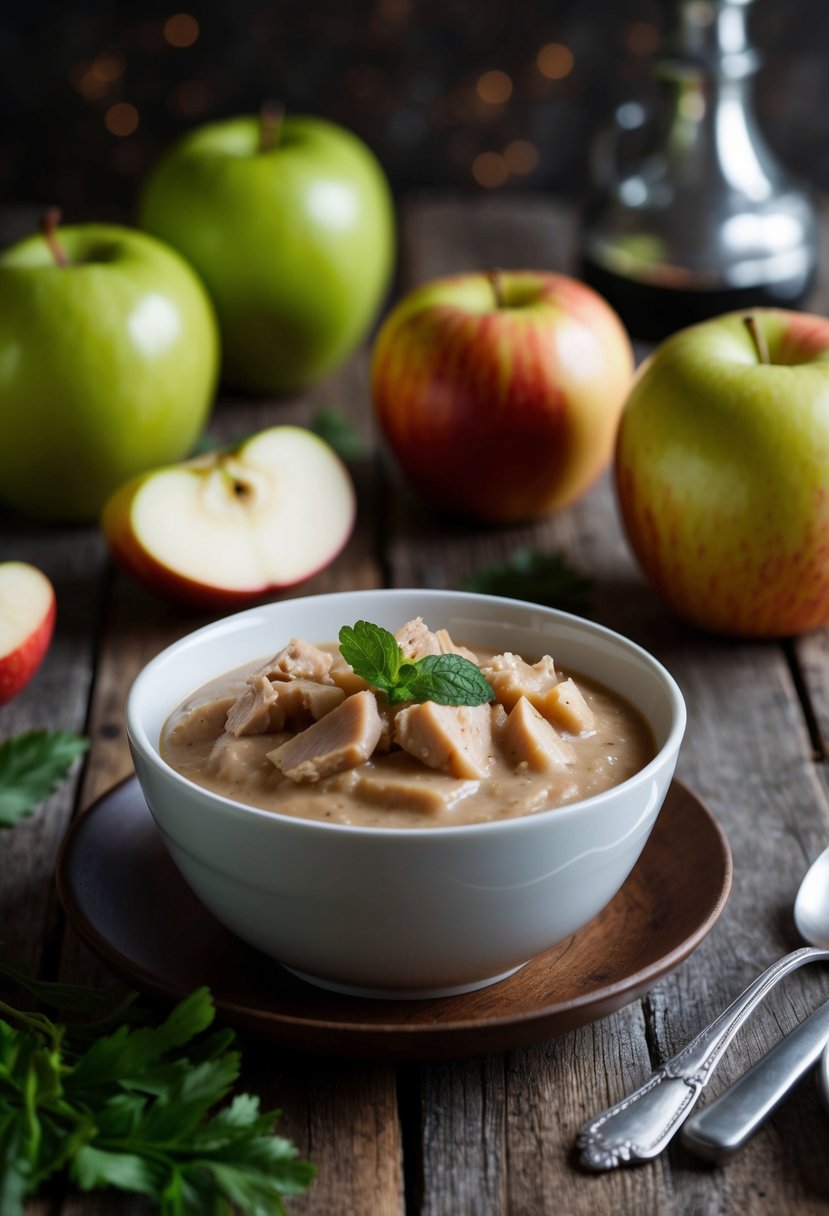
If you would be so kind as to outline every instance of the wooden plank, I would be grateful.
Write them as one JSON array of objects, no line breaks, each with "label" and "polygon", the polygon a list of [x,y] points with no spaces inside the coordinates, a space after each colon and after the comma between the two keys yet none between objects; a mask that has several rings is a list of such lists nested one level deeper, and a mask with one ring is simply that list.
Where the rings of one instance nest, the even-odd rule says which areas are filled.
[{"label": "wooden plank", "polygon": [[427,1064],[411,1073],[421,1092],[418,1132],[422,1140],[423,1169],[417,1180],[415,1210],[422,1216],[442,1216],[446,1213],[499,1212],[505,1209],[507,1179],[505,1141],[506,1123],[504,1061],[500,1054],[441,1064]]},{"label": "wooden plank", "polygon": [[[84,733],[96,642],[96,629],[101,608],[101,581],[105,558],[102,542],[93,529],[48,527],[28,522],[9,512],[0,513],[0,560],[26,560],[42,569],[55,585],[58,615],[54,639],[45,660],[31,683],[11,702],[0,708],[0,740],[31,729],[60,729]],[[71,779],[41,805],[32,817],[22,820],[11,831],[0,831],[0,939],[3,956],[39,969],[43,953],[56,930],[56,911],[51,880],[55,857],[76,798],[80,767],[76,765]]]},{"label": "wooden plank", "polygon": [[[725,824],[735,856],[735,888],[725,916],[704,946],[673,975],[656,985],[645,1002],[588,1031],[516,1055],[506,1075],[506,1150],[488,1170],[507,1184],[481,1211],[721,1211],[722,1175],[674,1157],[672,1182],[665,1163],[591,1182],[566,1169],[567,1154],[580,1122],[644,1078],[656,1062],[673,1054],[774,957],[797,944],[791,922],[790,907],[804,864],[798,839],[807,823],[822,824],[827,806],[811,769],[809,736],[781,647],[727,643],[706,637],[679,624],[645,584],[632,563],[622,536],[607,478],[572,509],[533,527],[500,531],[440,519],[404,495],[398,497],[392,520],[389,559],[393,583],[455,586],[466,571],[522,545],[564,551],[575,565],[596,576],[596,618],[634,637],[663,659],[679,680],[689,704],[690,723],[679,771],[710,803]],[[406,285],[456,269],[529,265],[571,268],[572,216],[545,202],[502,199],[474,207],[423,199],[408,213],[404,259]],[[814,1096],[804,1092],[727,1170],[729,1197],[753,1212],[812,1211],[829,1192],[829,1175],[820,1161],[821,1124],[815,1117]],[[484,1141],[496,1158],[503,1150],[485,1136],[480,1115],[495,1103],[491,1080],[470,1069],[450,1065],[423,1070],[422,1109],[437,1109],[448,1085],[453,1093],[455,1154],[423,1135],[424,1210],[440,1211],[440,1193],[470,1194]],[[825,974],[816,970],[794,978],[751,1028],[746,1055],[753,1059],[828,994]],[[796,1179],[781,1198],[782,1171]],[[721,1070],[724,1080],[734,1073],[733,1054]]]}]

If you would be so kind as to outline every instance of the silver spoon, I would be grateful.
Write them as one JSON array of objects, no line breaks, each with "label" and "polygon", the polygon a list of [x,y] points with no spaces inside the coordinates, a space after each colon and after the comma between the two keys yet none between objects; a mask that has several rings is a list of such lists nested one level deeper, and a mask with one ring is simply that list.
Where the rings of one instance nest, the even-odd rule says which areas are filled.
[{"label": "silver spoon", "polygon": [[[795,903],[799,931],[816,946],[800,948],[778,960],[751,983],[741,995],[718,1017],[675,1056],[656,1070],[643,1086],[583,1125],[577,1140],[583,1166],[597,1171],[651,1159],[661,1153],[688,1117],[736,1032],[773,987],[788,974],[806,963],[829,960],[829,848],[812,865],[803,880]],[[768,1061],[768,1055],[747,1076],[754,1074]],[[825,1014],[828,1027],[820,1046],[829,1034],[829,1013]],[[808,920],[803,914],[804,905],[808,910]]]},{"label": "silver spoon", "polygon": [[797,929],[804,940],[818,947],[829,948],[829,846],[814,861],[801,882],[794,904],[794,918]]},{"label": "silver spoon", "polygon": [[[688,1120],[683,1129],[682,1140],[686,1147],[707,1159],[722,1162],[742,1147],[782,1102],[805,1073],[824,1055],[820,1077],[826,1095],[829,1073],[829,1005],[829,1001],[808,1017],[717,1098]],[[801,882],[794,905],[794,919],[800,935],[816,947],[829,948],[829,847],[812,864]]]}]

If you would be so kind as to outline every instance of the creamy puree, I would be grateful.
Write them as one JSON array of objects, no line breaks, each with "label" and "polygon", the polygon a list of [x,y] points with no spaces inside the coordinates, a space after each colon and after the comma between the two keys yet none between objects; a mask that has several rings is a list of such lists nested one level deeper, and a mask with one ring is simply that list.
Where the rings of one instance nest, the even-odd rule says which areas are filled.
[{"label": "creamy puree", "polygon": [[172,767],[197,784],[242,803],[288,815],[340,824],[410,828],[468,824],[531,814],[577,801],[621,783],[645,766],[655,755],[654,739],[643,717],[626,700],[593,680],[557,669],[547,655],[533,665],[510,653],[501,656],[456,645],[443,630],[433,634],[419,619],[404,626],[396,635],[407,657],[450,651],[475,659],[494,688],[494,702],[477,707],[391,706],[346,665],[335,645],[314,646],[294,640],[272,659],[231,672],[201,687],[176,708],[162,730],[161,755]]}]

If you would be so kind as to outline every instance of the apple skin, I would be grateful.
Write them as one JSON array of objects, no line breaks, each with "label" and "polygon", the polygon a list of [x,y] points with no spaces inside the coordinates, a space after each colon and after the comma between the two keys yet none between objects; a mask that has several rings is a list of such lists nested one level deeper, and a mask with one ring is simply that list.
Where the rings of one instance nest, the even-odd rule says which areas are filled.
[{"label": "apple skin", "polygon": [[777,309],[751,310],[769,348],[770,363],[761,363],[741,313],[727,314],[681,331],[657,348],[639,371],[620,423],[615,466],[618,503],[629,542],[648,578],[683,620],[712,631],[748,637],[787,637],[829,623],[829,319]]},{"label": "apple skin", "polygon": [[569,277],[542,271],[511,271],[497,275],[503,307],[498,305],[491,275],[465,274],[434,281],[414,290],[398,304],[381,327],[372,354],[372,390],[377,420],[404,474],[416,491],[435,506],[486,522],[505,524],[535,519],[575,501],[610,463],[618,418],[631,380],[634,363],[630,341],[617,315],[595,291]]},{"label": "apple skin", "polygon": [[218,313],[222,338],[222,377],[226,384],[254,392],[282,394],[299,391],[336,367],[362,341],[375,317],[392,275],[395,246],[394,210],[390,190],[379,163],[366,145],[346,129],[318,118],[301,116],[284,117],[275,148],[259,152],[260,119],[250,116],[208,124],[187,134],[166,153],[147,179],[140,206],[140,224],[178,249],[196,268],[209,289]]},{"label": "apple skin", "polygon": [[131,576],[164,599],[199,609],[235,609],[307,580],[330,563],[347,544],[356,516],[356,497],[351,477],[341,460],[323,440],[305,428],[283,425],[262,431],[236,446],[142,474],[126,483],[107,501],[101,516],[102,531],[116,561]]},{"label": "apple skin", "polygon": [[56,597],[51,581],[38,569],[24,562],[0,562],[0,673],[0,706],[8,703],[28,684],[40,666],[48,650],[53,635],[56,618]]},{"label": "apple skin", "polygon": [[127,478],[144,469],[187,455],[204,425],[214,396],[218,363],[218,334],[210,300],[194,272],[177,253],[145,234],[108,224],[59,228],[57,236],[72,264],[57,266],[42,235],[27,238],[0,255],[0,499],[23,513],[47,519],[84,520],[95,518],[108,495]]}]

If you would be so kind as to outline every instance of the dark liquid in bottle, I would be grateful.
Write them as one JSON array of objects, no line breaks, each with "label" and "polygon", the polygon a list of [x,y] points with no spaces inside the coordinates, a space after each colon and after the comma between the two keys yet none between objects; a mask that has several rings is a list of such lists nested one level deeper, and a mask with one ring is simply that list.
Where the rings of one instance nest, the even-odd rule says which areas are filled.
[{"label": "dark liquid in bottle", "polygon": [[632,336],[644,340],[658,341],[678,330],[699,321],[731,311],[760,307],[797,308],[803,304],[813,287],[815,274],[751,288],[719,290],[682,290],[646,284],[612,273],[588,259],[583,259],[580,276],[601,294],[616,309]]}]

